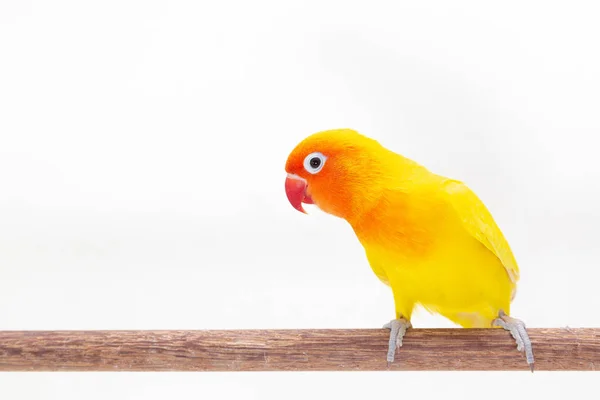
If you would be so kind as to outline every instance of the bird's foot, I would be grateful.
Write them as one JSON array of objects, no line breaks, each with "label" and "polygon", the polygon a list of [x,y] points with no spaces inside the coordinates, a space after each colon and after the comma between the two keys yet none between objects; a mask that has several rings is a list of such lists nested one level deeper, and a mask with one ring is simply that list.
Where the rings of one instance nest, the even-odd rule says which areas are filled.
[{"label": "bird's foot", "polygon": [[515,340],[517,345],[517,350],[521,352],[525,352],[527,362],[532,372],[534,369],[534,359],[532,345],[526,330],[524,322],[518,319],[508,316],[501,309],[497,317],[492,323],[493,326],[499,326],[508,331],[509,331]]},{"label": "bird's foot", "polygon": [[382,327],[386,329],[390,329],[390,333],[388,350],[387,355],[387,363],[389,367],[394,360],[396,350],[400,348],[402,345],[403,338],[406,332],[406,330],[412,326],[409,320],[402,317],[401,318],[392,320],[388,323]]}]

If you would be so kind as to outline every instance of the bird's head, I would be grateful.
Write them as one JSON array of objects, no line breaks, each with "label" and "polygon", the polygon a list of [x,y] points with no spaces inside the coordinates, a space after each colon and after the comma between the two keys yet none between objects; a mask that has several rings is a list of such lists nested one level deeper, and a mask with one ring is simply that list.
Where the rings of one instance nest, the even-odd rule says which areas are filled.
[{"label": "bird's head", "polygon": [[312,134],[299,143],[292,151],[288,157],[285,168],[288,175],[285,182],[285,188],[288,200],[295,209],[305,213],[302,203],[316,205],[323,211],[348,220],[359,215],[378,199],[382,189],[382,182],[387,178],[385,165],[389,163],[393,153],[387,150],[376,141],[349,129],[335,129]]}]

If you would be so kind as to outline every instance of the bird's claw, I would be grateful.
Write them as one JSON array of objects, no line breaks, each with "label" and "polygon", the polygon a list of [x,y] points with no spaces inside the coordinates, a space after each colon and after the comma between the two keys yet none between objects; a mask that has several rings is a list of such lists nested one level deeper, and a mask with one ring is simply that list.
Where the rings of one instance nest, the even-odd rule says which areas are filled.
[{"label": "bird's claw", "polygon": [[390,333],[387,356],[386,358],[388,367],[390,367],[394,360],[396,350],[402,346],[402,341],[407,329],[411,327],[411,323],[403,317],[398,319],[392,320],[383,326],[384,329],[390,329]]},{"label": "bird's claw", "polygon": [[499,326],[510,332],[516,343],[518,351],[525,352],[527,362],[532,372],[534,369],[534,357],[531,342],[527,333],[524,322],[518,319],[508,316],[501,310],[497,318],[491,323],[495,326]]}]

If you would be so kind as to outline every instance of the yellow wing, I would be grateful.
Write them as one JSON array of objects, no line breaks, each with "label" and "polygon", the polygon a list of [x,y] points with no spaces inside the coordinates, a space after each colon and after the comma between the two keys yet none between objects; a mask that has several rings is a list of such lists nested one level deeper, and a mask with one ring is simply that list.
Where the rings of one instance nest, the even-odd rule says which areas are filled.
[{"label": "yellow wing", "polygon": [[516,291],[516,284],[519,279],[519,268],[509,245],[500,229],[495,222],[490,212],[480,199],[462,182],[448,179],[444,183],[444,188],[449,195],[448,198],[450,203],[456,211],[464,226],[467,231],[496,255],[505,268],[513,285],[512,299]]}]

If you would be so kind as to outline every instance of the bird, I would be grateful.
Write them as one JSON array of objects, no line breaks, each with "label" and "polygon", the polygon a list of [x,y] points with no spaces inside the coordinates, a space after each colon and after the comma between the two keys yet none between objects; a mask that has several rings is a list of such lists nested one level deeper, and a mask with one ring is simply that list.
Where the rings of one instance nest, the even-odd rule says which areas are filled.
[{"label": "bird", "polygon": [[377,278],[391,288],[396,316],[382,327],[391,330],[386,358],[388,367],[392,364],[408,329],[412,328],[411,317],[416,306],[420,306],[432,313],[441,315],[462,328],[502,328],[510,332],[516,343],[518,351],[525,353],[526,361],[533,373],[534,367],[533,348],[523,321],[511,316],[510,307],[516,293],[520,270],[509,244],[488,209],[476,194],[463,182],[434,173],[422,165],[385,147],[376,140],[349,128],[322,130],[309,135],[299,142],[288,155],[285,165],[285,190],[288,201],[297,210],[306,214],[303,204],[311,204],[328,214],[345,220],[350,226],[364,249],[367,261]]}]

